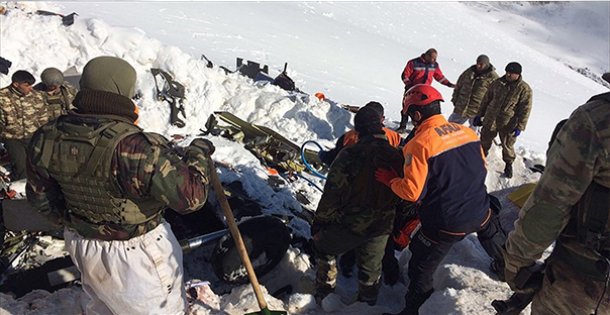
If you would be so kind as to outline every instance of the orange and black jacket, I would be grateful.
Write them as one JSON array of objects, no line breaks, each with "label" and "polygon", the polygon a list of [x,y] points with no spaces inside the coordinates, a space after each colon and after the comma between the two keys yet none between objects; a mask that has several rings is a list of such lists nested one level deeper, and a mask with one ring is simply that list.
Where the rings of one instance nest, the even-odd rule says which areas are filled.
[{"label": "orange and black jacket", "polygon": [[[328,151],[328,153],[321,158],[322,162],[328,165],[332,164],[339,152],[344,148],[352,145],[357,143],[359,139],[359,134],[353,129],[344,134],[337,140],[335,148]],[[389,144],[394,148],[398,148],[401,141],[400,135],[396,132],[388,128],[384,127],[383,130],[387,139]]]},{"label": "orange and black jacket", "polygon": [[418,128],[414,138],[405,145],[403,152],[405,158],[404,169],[404,177],[391,180],[392,191],[403,199],[412,202],[422,201],[418,211],[424,233],[431,237],[440,232],[455,235],[463,235],[480,230],[487,221],[490,214],[488,198],[485,183],[486,172],[485,159],[478,137],[471,129],[455,123],[450,123],[441,115],[435,115],[425,120]]}]

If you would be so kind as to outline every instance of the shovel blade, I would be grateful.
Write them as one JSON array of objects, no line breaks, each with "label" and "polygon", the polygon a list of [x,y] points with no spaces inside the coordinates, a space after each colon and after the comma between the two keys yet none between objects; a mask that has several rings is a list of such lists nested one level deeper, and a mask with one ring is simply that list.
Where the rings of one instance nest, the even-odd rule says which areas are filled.
[{"label": "shovel blade", "polygon": [[269,310],[268,308],[264,308],[259,311],[248,313],[244,315],[286,315],[289,314],[285,311],[277,311]]}]

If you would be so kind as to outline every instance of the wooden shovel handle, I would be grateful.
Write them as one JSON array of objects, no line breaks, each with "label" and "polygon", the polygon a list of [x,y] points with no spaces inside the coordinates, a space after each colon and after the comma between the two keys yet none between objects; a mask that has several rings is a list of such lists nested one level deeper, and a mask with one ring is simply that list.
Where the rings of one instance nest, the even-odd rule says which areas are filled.
[{"label": "wooden shovel handle", "polygon": [[242,262],[246,268],[248,276],[250,282],[261,310],[266,309],[267,305],[262,292],[256,275],[253,268],[240,232],[235,221],[235,219],[225,194],[219,178],[213,161],[210,156],[209,160],[210,164],[210,175],[211,183],[221,207],[227,220],[228,227],[236,245]]}]

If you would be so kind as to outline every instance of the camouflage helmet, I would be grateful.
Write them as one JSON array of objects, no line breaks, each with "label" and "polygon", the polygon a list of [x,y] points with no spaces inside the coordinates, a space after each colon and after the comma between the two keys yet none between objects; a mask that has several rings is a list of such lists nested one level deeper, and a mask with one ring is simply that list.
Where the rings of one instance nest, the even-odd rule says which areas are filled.
[{"label": "camouflage helmet", "polygon": [[47,86],[59,86],[63,84],[64,82],[64,76],[62,72],[56,68],[50,67],[51,68],[46,68],[41,74],[41,79],[43,83]]}]

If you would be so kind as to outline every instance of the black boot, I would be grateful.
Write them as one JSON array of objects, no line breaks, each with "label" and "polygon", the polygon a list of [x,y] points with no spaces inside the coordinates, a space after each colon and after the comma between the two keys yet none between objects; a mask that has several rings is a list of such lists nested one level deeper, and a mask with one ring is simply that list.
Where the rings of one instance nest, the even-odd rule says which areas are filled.
[{"label": "black boot", "polygon": [[362,302],[366,302],[368,305],[372,306],[376,304],[378,294],[381,286],[381,283],[380,278],[377,282],[371,285],[366,285],[359,283],[358,294],[358,301]]},{"label": "black boot", "polygon": [[352,250],[345,253],[340,257],[339,262],[339,267],[341,272],[343,276],[347,278],[351,278],[353,275],[353,270],[356,260],[355,252],[356,251]]},{"label": "black boot", "polygon": [[512,164],[507,163],[504,170],[504,177],[508,178],[512,178],[513,174]]}]

